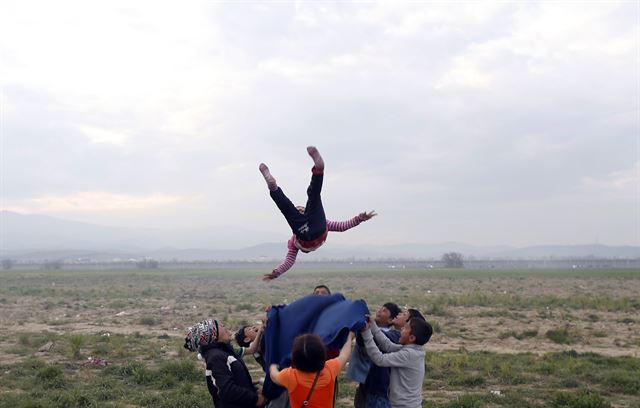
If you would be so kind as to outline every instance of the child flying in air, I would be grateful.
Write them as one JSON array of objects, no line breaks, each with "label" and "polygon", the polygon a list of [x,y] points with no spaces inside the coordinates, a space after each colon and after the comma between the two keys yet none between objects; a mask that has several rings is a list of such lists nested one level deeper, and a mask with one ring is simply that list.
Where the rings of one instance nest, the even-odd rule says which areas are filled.
[{"label": "child flying in air", "polygon": [[324,243],[327,238],[328,231],[343,232],[358,225],[362,222],[368,220],[377,215],[375,211],[363,212],[349,220],[340,222],[332,221],[326,219],[321,199],[321,193],[324,170],[324,162],[315,146],[308,146],[307,151],[314,161],[311,181],[307,191],[308,200],[305,207],[300,206],[296,207],[285,195],[264,163],[260,164],[259,169],[264,177],[270,191],[270,195],[286,219],[294,234],[288,242],[288,252],[284,261],[270,273],[264,275],[263,280],[268,281],[275,279],[292,267],[295,262],[299,250],[306,253],[316,250]]}]

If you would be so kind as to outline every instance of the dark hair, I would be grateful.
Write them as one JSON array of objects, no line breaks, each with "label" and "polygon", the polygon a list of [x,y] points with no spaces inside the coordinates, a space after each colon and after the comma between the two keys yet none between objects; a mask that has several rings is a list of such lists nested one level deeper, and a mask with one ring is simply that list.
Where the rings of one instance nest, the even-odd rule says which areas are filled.
[{"label": "dark hair", "polygon": [[408,309],[407,310],[409,314],[409,320],[413,318],[418,318],[426,321],[426,320],[422,314],[416,309],[410,309],[412,308]]},{"label": "dark hair", "polygon": [[324,368],[326,357],[326,348],[319,336],[314,334],[303,334],[295,338],[292,348],[291,356],[292,360],[291,365],[294,368],[304,372],[318,372]]},{"label": "dark hair", "polygon": [[248,347],[250,346],[250,342],[246,342],[245,339],[246,338],[245,333],[245,329],[251,326],[247,325],[244,325],[246,326],[243,326],[237,331],[235,335],[235,339],[237,343],[240,347]]},{"label": "dark hair", "polygon": [[400,307],[397,304],[390,302],[383,304],[383,307],[387,308],[390,312],[390,319],[394,319],[401,311]]},{"label": "dark hair", "polygon": [[314,293],[315,291],[315,290],[323,288],[329,293],[327,294],[331,294],[331,291],[330,290],[326,285],[322,284],[317,286],[316,286],[313,291]]},{"label": "dark hair", "polygon": [[411,318],[409,322],[411,329],[411,333],[415,338],[415,344],[419,345],[423,345],[427,343],[433,334],[433,330],[430,324],[423,319],[417,318]]}]

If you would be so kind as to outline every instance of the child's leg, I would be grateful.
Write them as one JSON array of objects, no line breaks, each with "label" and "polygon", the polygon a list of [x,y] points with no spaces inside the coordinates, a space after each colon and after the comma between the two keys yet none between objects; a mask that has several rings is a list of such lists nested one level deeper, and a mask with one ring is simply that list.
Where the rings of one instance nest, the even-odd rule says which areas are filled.
[{"label": "child's leg", "polygon": [[324,162],[316,147],[312,146],[308,146],[310,147],[307,147],[308,154],[311,156],[314,161],[314,168],[312,171],[320,173],[323,173],[324,169]]},{"label": "child's leg", "polygon": [[267,166],[263,163],[259,164],[259,169],[265,179],[265,180],[270,191],[275,191],[278,187],[275,179],[271,174]]},{"label": "child's leg", "polygon": [[304,236],[308,228],[307,219],[305,215],[300,213],[293,203],[285,195],[281,188],[278,187],[275,191],[270,191],[270,195],[285,218],[287,222],[296,236]]},{"label": "child's leg", "polygon": [[298,210],[294,205],[277,185],[275,178],[271,174],[267,166],[263,163],[261,163],[259,169],[263,175],[270,191],[270,195],[282,213],[295,234],[297,233],[300,228],[304,228],[304,224],[307,222],[307,218],[302,214]]},{"label": "child's leg", "polygon": [[322,234],[326,229],[326,219],[321,198],[321,193],[323,181],[324,162],[316,148],[312,146],[307,148],[309,155],[314,159],[314,166],[312,169],[312,176],[310,184],[307,190],[308,200],[305,208],[305,212],[309,221],[310,236],[316,238]]}]

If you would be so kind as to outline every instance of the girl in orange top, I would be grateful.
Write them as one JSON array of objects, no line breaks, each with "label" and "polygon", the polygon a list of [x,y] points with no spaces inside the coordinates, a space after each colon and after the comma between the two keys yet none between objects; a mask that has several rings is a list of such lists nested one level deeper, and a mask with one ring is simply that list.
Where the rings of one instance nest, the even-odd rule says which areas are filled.
[{"label": "girl in orange top", "polygon": [[304,403],[318,374],[317,382],[308,401],[307,408],[333,408],[335,380],[350,358],[354,333],[350,332],[347,340],[336,358],[325,361],[327,352],[319,336],[312,334],[299,335],[294,341],[292,349],[292,366],[279,371],[277,364],[272,364],[269,371],[271,379],[274,383],[286,388],[289,395],[291,408],[299,408],[304,407]]}]

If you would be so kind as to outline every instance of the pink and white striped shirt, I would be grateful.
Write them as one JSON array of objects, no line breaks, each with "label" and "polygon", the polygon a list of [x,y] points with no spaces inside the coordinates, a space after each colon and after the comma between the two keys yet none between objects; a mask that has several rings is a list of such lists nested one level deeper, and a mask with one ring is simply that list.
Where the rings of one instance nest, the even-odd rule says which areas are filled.
[{"label": "pink and white striped shirt", "polygon": [[[288,252],[283,262],[276,268],[272,272],[275,278],[283,274],[293,266],[296,260],[300,245],[295,235],[293,235],[289,240],[287,244]],[[344,221],[333,221],[327,220],[327,231],[342,232],[352,228],[360,224],[365,219],[357,215],[351,219]],[[314,248],[308,248],[310,252],[313,251],[320,247],[323,244],[321,244]]]}]

